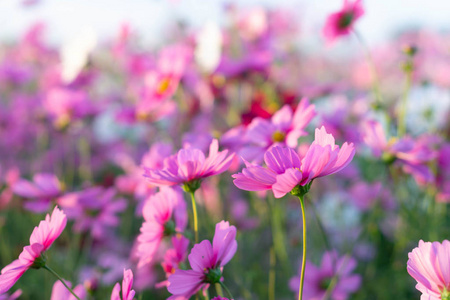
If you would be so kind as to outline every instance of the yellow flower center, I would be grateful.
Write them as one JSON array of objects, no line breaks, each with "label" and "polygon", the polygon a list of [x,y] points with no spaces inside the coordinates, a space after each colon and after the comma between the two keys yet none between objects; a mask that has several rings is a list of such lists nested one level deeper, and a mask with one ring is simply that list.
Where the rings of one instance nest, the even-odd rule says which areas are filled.
[{"label": "yellow flower center", "polygon": [[166,77],[159,82],[158,90],[157,88],[158,93],[162,94],[167,91],[167,90],[169,87],[171,82],[170,78]]},{"label": "yellow flower center", "polygon": [[281,132],[277,130],[277,131],[274,132],[272,136],[272,140],[275,142],[283,142],[285,139],[285,133]]}]

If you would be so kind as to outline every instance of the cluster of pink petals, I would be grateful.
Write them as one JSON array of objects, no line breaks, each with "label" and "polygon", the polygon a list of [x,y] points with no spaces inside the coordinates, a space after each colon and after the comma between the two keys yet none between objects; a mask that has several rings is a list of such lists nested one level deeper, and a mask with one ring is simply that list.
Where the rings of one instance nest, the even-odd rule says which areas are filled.
[{"label": "cluster of pink petals", "polygon": [[[176,270],[180,268],[180,264],[185,261],[190,241],[182,235],[176,235],[178,236],[173,236],[171,240],[173,248],[167,249],[164,255],[163,261],[161,265],[166,274],[167,278],[171,276]],[[158,283],[155,287],[167,287],[169,283],[166,279],[165,281]]]},{"label": "cluster of pink petals", "polygon": [[15,300],[19,298],[22,294],[22,290],[18,289],[20,290],[15,291],[14,293],[10,295],[6,294],[0,294],[0,300]]},{"label": "cluster of pink petals", "polygon": [[[76,300],[75,296],[73,296],[69,290],[64,286],[62,282],[58,280],[54,283],[50,300]],[[80,284],[71,290],[82,300],[86,299],[87,294],[86,290],[83,285]],[[71,282],[67,281],[64,282],[70,287],[72,286]]]},{"label": "cluster of pink petals", "polygon": [[251,191],[259,191],[272,189],[276,198],[280,198],[294,189],[297,185],[304,186],[310,183],[313,179],[335,173],[341,170],[350,163],[355,153],[353,144],[344,143],[340,149],[336,144],[332,135],[327,133],[325,128],[316,129],[314,142],[311,144],[304,157],[301,159],[297,152],[290,148],[274,147],[265,153],[264,158],[267,168],[259,166],[247,164],[247,167],[242,170],[243,173],[233,174],[234,184],[241,189]]},{"label": "cluster of pink petals", "polygon": [[[122,290],[119,283],[116,283],[116,284],[113,289],[111,296],[111,300],[133,300],[135,295],[135,291],[133,289],[132,291],[133,279],[133,274],[131,270],[127,269],[128,270],[124,270],[124,272],[122,284]],[[122,292],[120,297],[120,289]]]},{"label": "cluster of pink petals", "polygon": [[323,29],[323,34],[327,41],[327,42],[331,43],[340,36],[348,35],[351,31],[353,27],[354,22],[358,19],[364,14],[364,10],[362,6],[362,0],[356,0],[352,2],[349,0],[344,0],[343,7],[337,12],[330,14],[327,19],[325,25]]},{"label": "cluster of pink petals", "polygon": [[314,105],[310,104],[308,98],[302,99],[294,113],[289,105],[285,105],[273,115],[270,121],[259,117],[252,120],[248,127],[245,136],[245,140],[250,144],[241,150],[240,155],[246,160],[254,162],[260,162],[265,152],[273,146],[286,146],[293,148],[297,147],[299,137],[307,135],[304,130],[316,114]]},{"label": "cluster of pink petals", "polygon": [[40,257],[53,243],[59,236],[65,228],[67,221],[66,215],[62,211],[55,207],[50,217],[47,213],[45,220],[41,221],[38,227],[35,227],[30,237],[30,245],[23,248],[23,250],[18,259],[6,266],[1,270],[0,281],[0,294],[7,292],[28,269],[32,267],[36,259]]},{"label": "cluster of pink petals", "polygon": [[393,159],[396,163],[400,163],[404,172],[412,175],[418,183],[433,182],[434,177],[427,163],[436,157],[436,152],[429,148],[426,141],[415,141],[408,137],[401,138],[396,140],[387,141],[382,125],[375,121],[369,121],[363,124],[363,130],[364,134],[363,138],[365,143],[371,148],[375,156],[379,157],[384,156],[383,158],[388,160]]},{"label": "cluster of pink petals", "polygon": [[73,228],[74,232],[83,232],[90,231],[93,237],[99,239],[104,238],[107,234],[108,229],[116,227],[120,224],[120,219],[117,214],[125,210],[127,205],[126,200],[122,198],[116,198],[116,191],[112,188],[105,189],[100,187],[91,187],[83,191],[70,193],[63,196],[58,199],[58,203],[64,210],[67,214],[68,218],[75,221]]},{"label": "cluster of pink petals", "polygon": [[168,298],[172,300],[177,299],[189,298],[203,288],[207,286],[206,276],[210,270],[220,269],[229,262],[236,252],[237,248],[237,243],[235,239],[236,235],[236,227],[230,226],[228,222],[222,221],[216,225],[212,246],[210,240],[205,240],[194,246],[188,258],[192,270],[176,270],[174,274],[169,277],[168,291],[174,295]]},{"label": "cluster of pink petals", "polygon": [[155,254],[159,247],[162,240],[167,233],[166,230],[167,223],[173,220],[173,229],[177,232],[182,232],[186,229],[187,223],[187,210],[183,195],[180,189],[173,189],[169,187],[165,187],[159,192],[149,198],[144,206],[143,211],[144,222],[140,230],[141,232],[137,239],[138,243],[137,254],[139,258],[139,266],[149,263],[153,260]]},{"label": "cluster of pink petals", "polygon": [[425,242],[420,239],[418,246],[408,254],[407,271],[417,282],[416,288],[422,292],[421,300],[433,300],[448,299],[450,296],[450,241],[445,240],[441,243],[437,242]]},{"label": "cluster of pink petals", "polygon": [[164,167],[160,169],[148,168],[144,166],[145,171],[144,175],[150,183],[159,186],[168,186],[187,183],[196,180],[200,180],[204,178],[222,173],[228,169],[234,157],[234,154],[228,155],[228,150],[218,152],[218,142],[215,138],[210,145],[209,152],[209,156],[205,158],[204,154],[201,150],[194,148],[180,149],[176,155],[173,155],[165,159],[163,163]]},{"label": "cluster of pink petals", "polygon": [[[361,276],[356,274],[352,274],[357,264],[356,260],[354,258],[347,256],[339,257],[335,251],[327,252],[323,255],[321,265],[319,268],[307,261],[306,264],[303,295],[303,299],[308,300],[323,299],[327,292],[328,285],[333,278],[336,278],[336,284],[332,290],[330,299],[336,299],[343,300],[348,299],[350,294],[358,290],[361,284]],[[298,292],[300,276],[296,276],[291,279],[289,283],[290,289],[295,292]]]},{"label": "cluster of pink petals", "polygon": [[38,173],[33,176],[33,182],[23,179],[18,180],[13,186],[12,189],[14,193],[22,197],[29,199],[29,201],[25,202],[24,207],[29,210],[33,212],[40,213],[47,211],[49,208],[52,200],[53,200],[61,194],[62,190],[62,186],[58,179],[54,174],[44,173]]}]

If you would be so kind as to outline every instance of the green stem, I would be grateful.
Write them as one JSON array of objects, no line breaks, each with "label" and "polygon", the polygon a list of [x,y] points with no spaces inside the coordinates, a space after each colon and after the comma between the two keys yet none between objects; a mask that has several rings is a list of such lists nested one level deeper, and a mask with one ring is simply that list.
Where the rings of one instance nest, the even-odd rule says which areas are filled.
[{"label": "green stem", "polygon": [[269,276],[268,291],[268,299],[271,300],[275,300],[275,291],[276,275],[275,271],[276,261],[276,257],[274,247],[272,246],[270,250],[270,262],[269,260],[270,266]]},{"label": "green stem", "polygon": [[402,99],[400,110],[398,118],[398,137],[402,137],[405,134],[406,130],[406,119],[407,103],[410,87],[411,89],[412,77],[412,70],[405,70],[406,76],[406,81]]},{"label": "green stem", "polygon": [[304,200],[304,196],[300,196],[298,197],[300,201],[302,214],[303,230],[303,251],[301,272],[299,290],[298,300],[302,300],[302,295],[304,283],[304,278],[306,262],[306,222],[305,213]]},{"label": "green stem", "polygon": [[193,211],[194,225],[195,239],[195,243],[198,243],[198,220],[196,204],[194,193],[193,191],[188,192],[190,193],[192,205]]},{"label": "green stem", "polygon": [[80,299],[74,292],[66,283],[63,278],[58,275],[54,270],[49,267],[49,266],[46,265],[42,267],[47,270],[52,274],[59,280],[63,283],[63,284],[69,291],[77,300],[81,300]]},{"label": "green stem", "polygon": [[324,241],[326,247],[328,251],[330,251],[332,250],[331,245],[329,241],[328,236],[325,230],[325,228],[317,211],[313,203],[311,203],[310,207],[311,207],[316,220],[319,228],[322,234]]},{"label": "green stem", "polygon": [[230,291],[223,282],[220,281],[219,284],[220,282],[221,287],[223,287],[223,288],[226,292],[227,293],[230,300],[234,299]]},{"label": "green stem", "polygon": [[220,283],[216,283],[215,286],[217,294],[222,297],[224,296],[223,293],[222,287],[221,287]]}]

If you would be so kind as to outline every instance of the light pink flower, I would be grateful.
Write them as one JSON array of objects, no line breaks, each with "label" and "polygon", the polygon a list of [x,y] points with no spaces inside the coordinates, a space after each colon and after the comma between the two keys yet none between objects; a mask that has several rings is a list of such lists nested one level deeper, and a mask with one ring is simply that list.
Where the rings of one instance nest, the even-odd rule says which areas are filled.
[{"label": "light pink flower", "polygon": [[214,139],[210,145],[209,152],[209,156],[205,158],[204,153],[198,149],[193,148],[183,149],[179,150],[177,154],[169,157],[164,160],[164,168],[158,169],[144,167],[145,172],[144,175],[148,180],[151,183],[158,186],[170,186],[180,184],[197,183],[202,179],[211,176],[222,173],[228,169],[234,157],[234,154],[228,155],[228,150],[218,152],[218,141]]},{"label": "light pink flower", "polygon": [[410,275],[418,282],[416,286],[417,289],[422,292],[421,300],[434,300],[447,299],[450,295],[450,242],[445,239],[442,243],[436,242],[424,242],[420,239],[418,247],[414,248],[408,255],[407,270]]},{"label": "light pink flower", "polygon": [[38,227],[35,227],[30,237],[30,245],[25,247],[17,260],[8,265],[1,270],[0,281],[0,294],[6,293],[29,268],[39,268],[45,266],[45,258],[43,254],[53,243],[59,236],[66,226],[67,221],[66,216],[62,211],[55,207],[51,216],[47,215],[45,220],[41,221]]},{"label": "light pink flower", "polygon": [[330,14],[327,19],[325,25],[323,29],[323,34],[327,41],[327,42],[331,43],[340,36],[348,35],[351,31],[353,27],[355,21],[361,17],[364,13],[364,10],[362,6],[362,0],[356,0],[352,2],[349,0],[344,0],[343,7],[337,12]]},{"label": "light pink flower", "polygon": [[148,199],[143,210],[144,222],[140,230],[141,232],[137,239],[138,243],[137,254],[139,258],[139,267],[152,261],[156,252],[158,249],[162,240],[166,236],[170,236],[185,230],[187,225],[187,214],[186,205],[182,193],[179,188],[177,189],[166,187],[159,192]]},{"label": "light pink flower", "polygon": [[248,126],[245,137],[249,144],[241,150],[240,155],[246,160],[254,162],[260,162],[265,152],[274,146],[286,146],[293,148],[297,147],[299,137],[307,135],[304,130],[316,114],[314,105],[310,104],[308,98],[303,98],[294,113],[289,105],[285,105],[273,115],[270,121],[259,117],[255,118]]},{"label": "light pink flower", "polygon": [[[161,265],[166,274],[167,279],[179,268],[180,264],[186,260],[189,243],[188,239],[181,235],[177,235],[172,237],[172,242],[173,248],[168,249],[164,255],[164,259]],[[167,287],[170,281],[166,280],[159,283],[155,287]]]},{"label": "light pink flower", "polygon": [[[76,300],[76,299],[66,287],[64,286],[62,282],[58,280],[54,283],[50,300]],[[83,285],[80,284],[73,288],[74,293],[81,299],[79,300],[83,300],[85,299],[87,294],[85,289]],[[71,282],[67,281],[64,282],[70,287],[72,286]]]},{"label": "light pink flower", "polygon": [[23,179],[18,180],[12,187],[14,193],[22,197],[29,199],[24,205],[25,208],[31,211],[39,213],[47,211],[50,206],[52,200],[53,200],[61,194],[62,190],[62,186],[57,177],[53,174],[44,173],[40,173],[33,176],[33,182]]},{"label": "light pink flower", "polygon": [[[347,256],[339,257],[335,251],[327,252],[323,255],[321,265],[319,268],[307,261],[306,265],[303,295],[303,299],[308,300],[319,299],[323,299],[328,289],[333,278],[336,278],[336,283],[330,294],[331,295],[330,299],[341,300],[349,299],[348,298],[350,294],[358,290],[361,284],[361,276],[353,273],[357,263],[354,258]],[[292,291],[298,292],[300,276],[297,276],[290,279],[289,286]]]},{"label": "light pink flower", "polygon": [[235,185],[241,189],[251,191],[259,191],[272,189],[276,198],[282,197],[287,193],[292,192],[296,187],[302,189],[305,185],[307,190],[312,181],[316,178],[321,177],[335,173],[341,170],[350,163],[355,153],[353,144],[344,143],[340,149],[336,144],[332,135],[327,133],[324,127],[315,130],[315,140],[310,146],[302,160],[292,148],[274,147],[265,154],[264,158],[267,168],[249,164],[239,173],[233,175]]},{"label": "light pink flower", "polygon": [[222,221],[216,225],[215,233],[212,245],[210,241],[205,240],[194,246],[188,258],[192,270],[176,270],[174,274],[169,277],[169,282],[168,291],[173,295],[167,299],[173,300],[182,297],[189,298],[203,288],[220,281],[222,277],[222,272],[223,266],[227,264],[234,255],[237,249],[237,243],[235,239],[236,233],[236,227],[230,226],[228,222]]},{"label": "light pink flower", "polygon": [[133,289],[132,291],[133,279],[133,274],[131,270],[129,269],[125,270],[124,268],[124,274],[122,284],[122,298],[120,295],[120,285],[118,282],[114,287],[111,296],[111,300],[133,300],[135,295],[135,291]]}]

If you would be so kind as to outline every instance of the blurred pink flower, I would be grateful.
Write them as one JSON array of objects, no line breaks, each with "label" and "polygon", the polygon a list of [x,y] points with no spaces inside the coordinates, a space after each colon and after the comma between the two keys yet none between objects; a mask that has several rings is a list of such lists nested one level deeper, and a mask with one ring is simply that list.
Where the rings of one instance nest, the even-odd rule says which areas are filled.
[{"label": "blurred pink flower", "polygon": [[424,139],[418,138],[416,141],[409,137],[405,137],[398,139],[392,139],[388,142],[381,124],[375,121],[367,121],[362,125],[363,137],[364,141],[372,150],[373,154],[377,157],[381,157],[388,164],[393,163],[400,164],[404,172],[412,175],[417,182],[417,183],[422,184],[433,181],[434,176],[427,164],[436,157],[437,153],[429,147],[429,143],[426,138]]},{"label": "blurred pink flower", "polygon": [[[50,300],[76,300],[76,299],[66,287],[64,286],[62,282],[58,280],[54,283]],[[73,288],[74,293],[82,300],[86,299],[86,294],[87,296],[86,290],[83,285],[80,284]],[[70,287],[72,286],[71,282],[67,281],[64,282]]]},{"label": "blurred pink flower", "polygon": [[119,225],[120,220],[117,214],[125,210],[127,205],[126,199],[121,198],[115,199],[116,195],[116,191],[112,188],[106,189],[99,187],[92,187],[83,191],[70,193],[63,196],[58,199],[58,204],[63,207],[69,219],[74,220],[73,230],[76,232],[85,232],[90,231],[94,239],[101,239],[107,237],[108,228],[113,228]]},{"label": "blurred pink flower", "polygon": [[166,187],[159,192],[149,198],[144,206],[143,211],[144,222],[140,230],[141,232],[137,239],[138,243],[137,254],[139,257],[138,267],[151,262],[162,240],[166,236],[171,236],[179,232],[183,232],[186,228],[187,224],[187,214],[186,205],[180,188],[174,189]]},{"label": "blurred pink flower", "polygon": [[353,28],[354,22],[358,19],[364,14],[364,10],[362,6],[362,0],[356,0],[352,2],[349,0],[344,0],[343,7],[337,12],[330,14],[327,19],[325,25],[323,29],[323,34],[328,43],[332,43],[334,40],[340,36],[348,35]]},{"label": "blurred pink flower", "polygon": [[[305,277],[304,282],[303,299],[308,300],[323,299],[333,279],[337,280],[334,287],[330,292],[330,299],[341,300],[349,299],[348,298],[350,294],[357,291],[361,284],[361,276],[356,274],[352,274],[357,264],[356,260],[354,258],[347,256],[339,257],[336,251],[327,252],[323,255],[321,265],[319,268],[308,261],[306,263]],[[300,276],[298,276],[291,278],[289,285],[290,289],[295,292],[298,292]]]},{"label": "blurred pink flower", "polygon": [[132,291],[133,279],[133,274],[131,270],[129,269],[125,270],[124,268],[124,272],[122,284],[122,292],[120,297],[120,292],[121,288],[119,283],[116,283],[116,284],[113,289],[111,296],[111,300],[133,300],[135,295],[135,291],[133,289]]},{"label": "blurred pink flower", "polygon": [[39,268],[45,266],[46,259],[44,253],[60,235],[66,226],[67,220],[66,216],[64,212],[55,207],[51,216],[47,214],[45,220],[41,221],[38,227],[35,227],[30,237],[30,245],[23,248],[23,250],[18,259],[6,266],[1,270],[0,281],[0,294],[6,293],[29,268]]},{"label": "blurred pink flower", "polygon": [[0,300],[15,300],[19,298],[22,294],[22,290],[18,289],[20,290],[15,291],[14,293],[10,295],[6,294],[0,294]]},{"label": "blurred pink flower", "polygon": [[192,185],[194,189],[198,187],[199,181],[207,177],[222,173],[228,169],[234,157],[234,154],[228,155],[228,150],[218,152],[218,141],[214,139],[210,144],[209,155],[206,159],[203,152],[198,149],[192,148],[183,149],[179,150],[177,154],[169,157],[164,160],[164,167],[160,169],[144,167],[145,172],[144,175],[149,182],[157,186],[170,186],[179,184]]},{"label": "blurred pink flower", "polygon": [[14,193],[29,200],[24,203],[25,208],[33,212],[40,213],[47,211],[50,206],[52,200],[59,196],[62,192],[62,188],[61,184],[58,179],[54,174],[44,173],[40,173],[33,176],[33,182],[23,179],[18,180],[12,187]]},{"label": "blurred pink flower", "polygon": [[314,105],[310,104],[308,99],[303,98],[294,113],[289,105],[285,105],[273,115],[270,121],[259,117],[255,118],[249,125],[246,132],[245,137],[249,144],[240,151],[240,155],[245,159],[257,163],[261,161],[265,152],[273,146],[286,146],[293,148],[297,147],[299,137],[307,135],[304,130],[316,114]]},{"label": "blurred pink flower", "polygon": [[407,270],[410,275],[418,282],[416,287],[422,294],[421,299],[435,300],[448,299],[450,295],[450,242],[445,239],[442,243],[436,242],[425,242],[420,239],[418,247],[414,248],[408,255]]},{"label": "blurred pink flower", "polygon": [[237,243],[235,239],[236,235],[236,227],[230,226],[228,222],[222,221],[216,225],[215,233],[212,245],[209,240],[205,240],[194,246],[188,258],[192,270],[176,270],[174,274],[169,277],[169,282],[168,291],[173,295],[167,299],[173,300],[182,297],[189,298],[203,288],[205,288],[210,284],[218,283],[221,279],[223,266],[227,264],[234,255],[237,249]]},{"label": "blurred pink flower", "polygon": [[316,178],[321,177],[335,173],[339,171],[349,164],[355,153],[353,144],[344,143],[340,149],[336,144],[332,135],[327,133],[323,126],[321,129],[316,129],[315,136],[315,140],[310,146],[302,160],[292,148],[274,147],[265,154],[264,158],[267,168],[249,164],[239,173],[233,175],[235,185],[241,189],[251,191],[259,191],[272,189],[276,198],[281,198],[287,193],[292,192],[296,187],[300,188],[309,184]]},{"label": "blurred pink flower", "polygon": [[[177,235],[172,237],[171,241],[172,241],[173,248],[168,249],[165,254],[163,261],[161,264],[165,273],[167,278],[171,276],[174,272],[180,268],[180,264],[186,260],[189,243],[189,239],[188,239],[181,235]],[[170,281],[166,280],[159,283],[155,287],[167,287]]]}]

